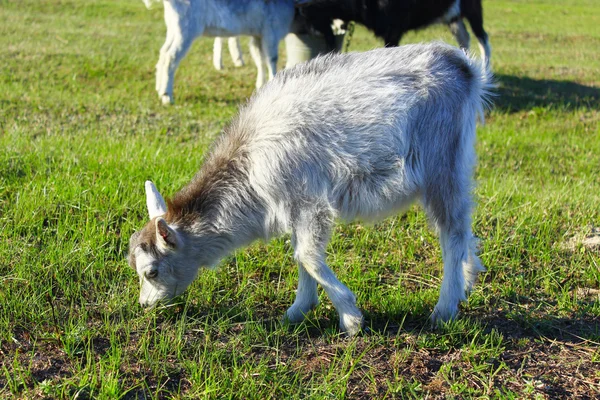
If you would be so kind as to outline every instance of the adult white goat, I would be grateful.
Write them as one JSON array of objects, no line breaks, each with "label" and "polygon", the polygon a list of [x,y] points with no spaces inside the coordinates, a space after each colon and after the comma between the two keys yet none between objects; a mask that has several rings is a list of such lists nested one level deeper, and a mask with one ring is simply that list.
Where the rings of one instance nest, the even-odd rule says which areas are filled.
[{"label": "adult white goat", "polygon": [[175,70],[189,49],[194,39],[200,36],[229,36],[248,35],[252,37],[250,43],[250,53],[258,69],[256,88],[262,86],[266,80],[263,65],[264,61],[267,65],[268,80],[275,76],[279,42],[288,33],[294,14],[294,5],[303,3],[298,0],[164,0],[143,0],[149,9],[154,2],[164,1],[164,16],[167,29],[166,40],[160,51],[160,56],[156,68],[156,89],[163,104],[173,103],[173,90]]},{"label": "adult white goat", "polygon": [[290,233],[299,270],[299,283],[295,301],[284,317],[298,323],[318,303],[317,284],[322,286],[339,313],[341,329],[351,336],[360,330],[363,320],[352,292],[338,280],[326,263],[326,248],[335,220],[377,220],[407,208],[414,200],[421,200],[432,223],[439,232],[444,262],[444,272],[439,300],[431,317],[434,322],[452,319],[483,268],[476,253],[471,227],[471,190],[477,115],[482,114],[490,79],[482,65],[456,48],[443,44],[435,43],[374,50],[368,52],[327,55],[282,71],[271,81],[255,93],[214,144],[202,167],[191,182],[166,203],[151,182],[146,182],[147,205],[150,222],[130,239],[129,263],[138,273],[141,285],[140,304],[149,306],[182,293],[195,278],[200,267],[212,267],[235,249],[258,239]]}]

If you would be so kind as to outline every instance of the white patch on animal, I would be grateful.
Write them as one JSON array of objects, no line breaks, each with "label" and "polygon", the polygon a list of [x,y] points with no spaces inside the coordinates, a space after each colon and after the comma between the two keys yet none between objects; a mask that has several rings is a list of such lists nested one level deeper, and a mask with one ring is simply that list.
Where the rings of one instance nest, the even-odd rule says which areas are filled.
[{"label": "white patch on animal", "polygon": [[[257,0],[172,0],[168,1],[164,0],[164,17],[167,29],[166,40],[160,51],[160,56],[156,68],[156,89],[163,104],[173,103],[173,89],[175,72],[194,40],[201,36],[210,36],[214,37],[247,35],[252,36],[250,47],[251,54],[258,69],[256,88],[262,86],[266,80],[275,76],[279,42],[288,33],[294,14],[294,4],[303,2],[299,0],[275,0],[271,1]],[[153,2],[158,2],[162,0],[143,0],[149,9]],[[267,78],[264,74],[263,63],[267,64]]]},{"label": "white patch on animal", "polygon": [[[131,238],[129,262],[142,278],[141,304],[147,306],[181,293],[192,281],[200,268],[213,266],[237,248],[259,239],[290,233],[299,272],[297,298],[285,315],[288,320],[299,323],[318,302],[317,285],[321,285],[338,311],[342,330],[351,336],[360,330],[363,320],[354,295],[326,264],[326,248],[335,220],[376,220],[400,211],[417,199],[422,203],[432,224],[439,233],[444,265],[440,296],[431,317],[434,322],[452,319],[483,268],[476,253],[476,241],[471,232],[471,192],[475,153],[476,118],[483,114],[491,78],[483,65],[460,50],[445,44],[433,43],[375,50],[363,53],[328,55],[283,71],[254,94],[217,140],[193,180],[172,198],[164,215],[153,219]],[[135,266],[143,253],[152,255],[156,276],[143,280],[147,266]],[[147,200],[149,216],[155,215],[152,205],[164,203],[160,194],[147,184]],[[154,291],[143,285],[155,285]]]},{"label": "white patch on animal", "polygon": [[[229,52],[235,67],[240,67],[245,65],[243,58],[240,42],[238,37],[228,37],[227,40]],[[213,48],[213,64],[216,70],[223,70],[222,53],[223,42],[225,38],[221,37],[217,37],[214,41]]]}]

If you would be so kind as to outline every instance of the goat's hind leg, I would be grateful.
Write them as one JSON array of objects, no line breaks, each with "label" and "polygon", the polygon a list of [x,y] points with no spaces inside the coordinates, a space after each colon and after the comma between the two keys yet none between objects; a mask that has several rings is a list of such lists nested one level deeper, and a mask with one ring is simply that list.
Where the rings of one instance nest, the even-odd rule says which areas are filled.
[{"label": "goat's hind leg", "polygon": [[464,16],[469,22],[470,26],[478,40],[480,49],[484,63],[487,68],[490,68],[491,50],[491,46],[489,42],[489,38],[483,26],[483,13],[481,1],[470,1],[470,7],[461,7],[461,11],[463,12]]},{"label": "goat's hind leg", "polygon": [[233,61],[235,67],[239,67],[244,66],[244,62],[239,37],[235,36],[236,37],[229,37],[228,42],[228,47],[230,55]]},{"label": "goat's hind leg", "polygon": [[471,196],[470,192],[472,167],[470,160],[474,160],[473,149],[459,149],[454,157],[448,157],[454,162],[448,162],[438,169],[438,174],[431,176],[424,193],[424,204],[429,217],[438,229],[444,265],[439,299],[431,317],[433,323],[450,320],[458,314],[458,306],[461,301],[466,301],[468,293],[475,283],[479,272],[485,271],[476,253],[477,239],[473,237],[471,229]]},{"label": "goat's hind leg", "polygon": [[223,38],[221,37],[215,37],[213,45],[213,65],[215,69],[220,71],[224,69],[222,59],[222,54]]},{"label": "goat's hind leg", "polygon": [[469,50],[470,44],[470,36],[466,28],[462,19],[458,18],[448,24],[448,25],[460,48],[464,50]]},{"label": "goat's hind leg", "polygon": [[362,313],[356,306],[356,300],[354,295],[344,284],[339,281],[333,272],[327,265],[325,261],[325,252],[333,223],[333,212],[325,205],[311,205],[299,212],[294,224],[293,242],[295,249],[294,256],[299,265],[300,278],[296,301],[285,314],[287,319],[297,322],[307,312],[317,304],[318,300],[316,288],[317,283],[323,287],[336,309],[339,315],[341,330],[351,337],[360,331],[363,323]]},{"label": "goat's hind leg", "polygon": [[444,264],[444,269],[439,298],[431,317],[433,323],[447,321],[454,318],[458,313],[458,306],[460,302],[466,300],[468,294],[476,282],[478,273],[485,271],[476,253],[476,240],[467,226],[470,222],[470,217],[465,215],[457,216],[451,223],[441,225],[439,234]]},{"label": "goat's hind leg", "polygon": [[249,47],[250,53],[253,60],[255,64],[257,69],[257,73],[256,88],[260,88],[265,82],[264,68],[263,63],[261,37],[250,37]]}]

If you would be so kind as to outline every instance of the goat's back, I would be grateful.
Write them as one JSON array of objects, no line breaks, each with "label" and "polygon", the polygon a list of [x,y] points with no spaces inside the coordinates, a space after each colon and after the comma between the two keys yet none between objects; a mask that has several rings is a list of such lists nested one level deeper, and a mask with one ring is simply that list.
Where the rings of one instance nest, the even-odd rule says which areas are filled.
[{"label": "goat's back", "polygon": [[431,161],[450,162],[459,145],[472,146],[476,115],[481,112],[488,78],[479,64],[457,49],[445,44],[436,43],[375,50],[363,53],[327,55],[283,71],[251,98],[215,146],[213,156],[222,159],[244,156],[250,182],[256,191],[264,197],[280,197],[279,201],[288,204],[286,196],[326,197],[345,219],[377,217],[380,211],[402,206],[420,190]]},{"label": "goat's back", "polygon": [[293,0],[278,0],[274,1],[254,0],[201,0],[190,3],[190,19],[196,26],[196,31],[202,26],[202,36],[227,36],[240,35],[263,36],[267,34],[273,34],[276,30],[282,36],[288,32],[294,13],[294,5]]}]

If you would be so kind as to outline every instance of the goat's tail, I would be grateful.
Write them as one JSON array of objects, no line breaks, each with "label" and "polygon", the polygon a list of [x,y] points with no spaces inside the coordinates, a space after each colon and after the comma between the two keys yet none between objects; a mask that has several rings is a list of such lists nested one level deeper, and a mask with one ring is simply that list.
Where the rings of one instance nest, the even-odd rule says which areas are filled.
[{"label": "goat's tail", "polygon": [[476,106],[477,115],[483,125],[485,121],[484,116],[485,111],[491,108],[492,104],[492,98],[496,95],[495,90],[497,87],[495,80],[488,63],[480,60],[472,52],[465,51],[465,53],[470,70],[474,77],[473,88],[472,94],[474,97],[472,100]]}]

